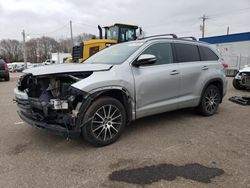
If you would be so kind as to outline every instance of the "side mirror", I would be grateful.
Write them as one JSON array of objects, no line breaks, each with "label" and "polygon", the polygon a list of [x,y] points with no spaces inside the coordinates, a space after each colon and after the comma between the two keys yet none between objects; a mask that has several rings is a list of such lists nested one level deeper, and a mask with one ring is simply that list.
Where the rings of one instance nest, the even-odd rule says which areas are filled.
[{"label": "side mirror", "polygon": [[155,56],[151,54],[142,54],[142,56],[141,54],[133,64],[134,66],[138,66],[149,65],[154,64],[156,61],[156,56]]}]

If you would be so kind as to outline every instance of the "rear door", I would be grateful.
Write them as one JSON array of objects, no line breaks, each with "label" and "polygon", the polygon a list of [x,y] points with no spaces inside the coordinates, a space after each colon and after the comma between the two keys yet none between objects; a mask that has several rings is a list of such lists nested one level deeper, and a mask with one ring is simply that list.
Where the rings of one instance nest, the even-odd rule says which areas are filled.
[{"label": "rear door", "polygon": [[167,42],[158,42],[150,45],[142,54],[151,54],[156,56],[157,60],[155,64],[148,66],[132,67],[133,72],[135,81],[136,101],[136,114],[137,118],[145,116],[159,113],[178,108],[177,107],[177,103],[179,95],[180,83],[180,77],[179,73],[178,64],[173,63],[172,45]]},{"label": "rear door", "polygon": [[202,75],[202,71],[203,65],[201,61],[200,60],[199,50],[197,45],[193,44],[185,43],[174,43],[175,54],[176,56],[176,60],[179,66],[180,74],[180,93],[179,104],[179,108],[188,107],[197,105],[197,101],[199,101],[199,97],[195,92],[196,89],[200,87],[200,79]]}]

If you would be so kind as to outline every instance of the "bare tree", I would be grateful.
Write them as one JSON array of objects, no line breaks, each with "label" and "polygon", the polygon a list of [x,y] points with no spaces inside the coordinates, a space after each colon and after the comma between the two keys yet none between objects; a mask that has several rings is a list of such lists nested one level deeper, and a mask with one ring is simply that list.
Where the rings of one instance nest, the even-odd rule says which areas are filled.
[{"label": "bare tree", "polygon": [[60,39],[59,42],[59,48],[60,52],[69,53],[71,53],[72,52],[71,39]]},{"label": "bare tree", "polygon": [[22,49],[22,45],[19,41],[15,40],[5,39],[0,41],[0,54],[5,58],[7,62],[22,61],[23,59]]},{"label": "bare tree", "polygon": [[50,58],[51,57],[51,53],[55,52],[59,52],[60,46],[58,42],[54,39],[49,37],[43,37],[39,39],[39,46],[38,44],[40,54],[41,54],[40,56],[42,61],[43,61]]},{"label": "bare tree", "polygon": [[[46,37],[44,36],[40,38],[35,38],[31,39],[26,42],[27,54],[27,59],[28,61],[33,63],[35,62],[40,63],[46,60],[47,59],[51,58],[51,53],[57,52],[70,53],[72,52],[71,40],[69,39],[61,39],[58,41],[50,37]],[[23,61],[23,53],[22,42],[21,42],[17,40],[5,39],[0,41],[0,56],[5,59],[6,59],[7,62],[22,61]],[[82,33],[74,38],[75,43],[78,44],[84,41],[91,39],[96,38],[96,36],[88,33]]]},{"label": "bare tree", "polygon": [[39,59],[38,55],[39,55],[37,50],[38,50],[37,46],[38,47],[37,43],[38,45],[38,39],[30,39],[30,40],[26,42],[27,56],[27,60],[28,62],[32,62],[32,63],[36,62],[38,63],[40,59]]},{"label": "bare tree", "polygon": [[78,44],[84,41],[92,39],[95,39],[97,37],[95,35],[87,33],[83,33],[79,35],[74,38],[74,42]]}]

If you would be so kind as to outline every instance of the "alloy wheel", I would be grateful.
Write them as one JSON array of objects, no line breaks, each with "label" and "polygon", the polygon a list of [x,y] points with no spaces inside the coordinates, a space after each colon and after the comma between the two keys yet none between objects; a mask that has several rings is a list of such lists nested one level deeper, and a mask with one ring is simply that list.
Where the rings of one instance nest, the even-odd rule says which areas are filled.
[{"label": "alloy wheel", "polygon": [[213,88],[211,88],[207,93],[205,97],[205,106],[207,111],[211,113],[212,113],[217,109],[219,102],[219,95],[217,91],[218,90],[216,90]]},{"label": "alloy wheel", "polygon": [[101,141],[106,141],[110,140],[118,134],[121,128],[122,122],[122,116],[121,112],[116,106],[112,105],[105,105],[101,107],[94,113],[94,115],[91,124],[91,130],[93,134],[96,138],[97,139]]}]

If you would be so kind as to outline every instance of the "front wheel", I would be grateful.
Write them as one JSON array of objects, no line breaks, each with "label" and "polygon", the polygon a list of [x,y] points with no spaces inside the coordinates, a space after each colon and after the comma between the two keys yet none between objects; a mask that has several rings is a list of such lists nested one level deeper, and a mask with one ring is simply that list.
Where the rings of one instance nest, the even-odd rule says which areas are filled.
[{"label": "front wheel", "polygon": [[220,92],[217,86],[213,85],[211,85],[207,87],[201,98],[200,104],[199,104],[198,108],[198,112],[203,115],[206,116],[210,116],[216,113],[218,109],[220,101],[221,101],[221,97],[222,97]]},{"label": "front wheel", "polygon": [[125,126],[126,118],[126,113],[124,108],[122,104],[117,100],[113,98],[109,97],[102,97],[93,102],[92,104],[87,111],[84,117],[84,121],[87,122],[86,125],[83,126],[82,131],[83,138],[88,142],[93,145],[99,146],[103,146],[108,145],[116,141],[120,136]]},{"label": "front wheel", "polygon": [[233,80],[233,84],[234,88],[238,90],[241,90],[246,89],[242,86],[241,85],[239,82],[240,81],[234,78]]}]

